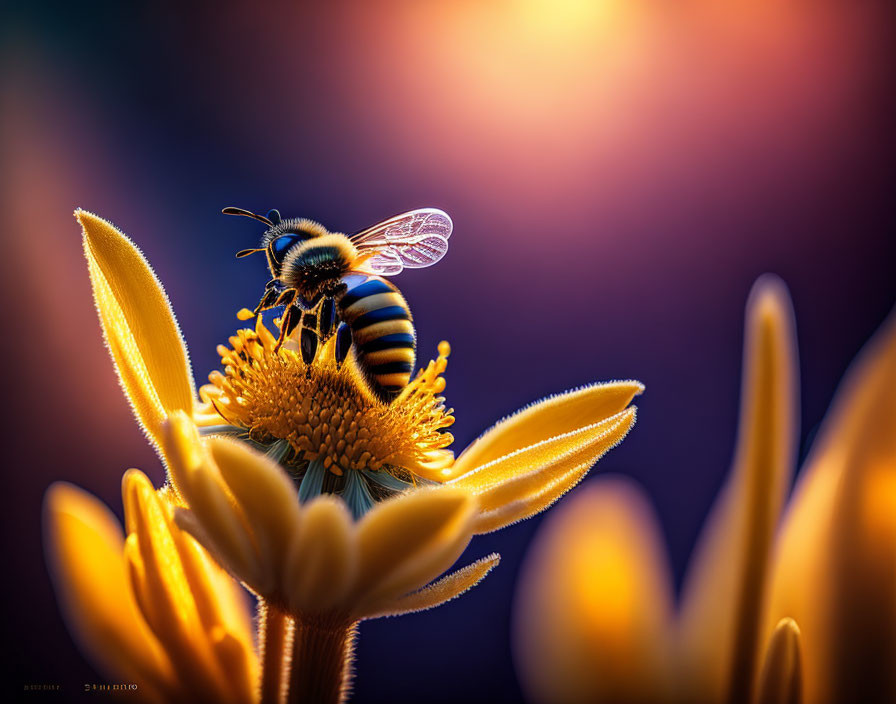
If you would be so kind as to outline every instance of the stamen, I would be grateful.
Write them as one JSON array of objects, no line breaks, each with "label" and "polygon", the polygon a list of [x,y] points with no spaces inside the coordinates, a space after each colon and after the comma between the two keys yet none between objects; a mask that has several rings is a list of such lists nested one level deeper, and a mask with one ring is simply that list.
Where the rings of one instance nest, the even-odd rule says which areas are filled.
[{"label": "stamen", "polygon": [[[342,495],[353,511],[366,510],[373,501],[416,486],[420,481],[440,480],[439,470],[453,462],[453,453],[447,449],[454,439],[445,429],[454,423],[452,411],[445,408],[443,393],[445,389],[444,373],[451,347],[444,342],[439,345],[439,353],[390,404],[376,399],[351,357],[340,364],[335,351],[346,342],[341,330],[321,344],[313,331],[305,327],[291,337],[284,331],[282,347],[259,315],[253,329],[241,329],[218,349],[224,370],[212,372],[200,392],[201,399],[228,424],[205,428],[204,434],[240,434],[286,468],[298,483],[302,501],[325,491]],[[245,308],[237,316],[247,320]],[[318,349],[311,350],[311,335]]]}]

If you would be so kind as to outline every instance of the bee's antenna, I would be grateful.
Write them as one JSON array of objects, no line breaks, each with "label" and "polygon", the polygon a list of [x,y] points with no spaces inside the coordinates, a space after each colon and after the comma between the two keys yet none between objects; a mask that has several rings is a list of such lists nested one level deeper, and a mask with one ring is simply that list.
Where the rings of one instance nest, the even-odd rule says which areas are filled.
[{"label": "bee's antenna", "polygon": [[230,215],[234,215],[250,217],[263,223],[270,227],[273,227],[275,223],[267,217],[261,216],[244,209],[233,207],[227,207],[222,210],[222,214]]}]

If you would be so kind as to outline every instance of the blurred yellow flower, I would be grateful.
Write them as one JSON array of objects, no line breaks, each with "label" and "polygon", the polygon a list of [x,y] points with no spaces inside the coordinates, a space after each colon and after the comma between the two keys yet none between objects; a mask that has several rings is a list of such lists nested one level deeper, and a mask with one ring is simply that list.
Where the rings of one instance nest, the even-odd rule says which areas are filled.
[{"label": "blurred yellow flower", "polygon": [[113,514],[97,499],[68,483],[57,482],[47,490],[44,507],[46,551],[58,596],[70,628],[82,647],[110,682],[137,686],[126,694],[146,701],[219,702],[253,702],[259,668],[253,647],[251,617],[243,590],[211,560],[203,548],[174,525],[172,507],[163,495],[159,497],[144,474],[132,469],[123,476],[123,491],[127,534],[126,538]]},{"label": "blurred yellow flower", "polygon": [[103,332],[125,392],[141,425],[164,459],[171,481],[175,520],[260,599],[261,700],[278,701],[285,695],[310,702],[343,700],[356,623],[361,619],[416,611],[442,604],[479,582],[500,558],[493,554],[434,582],[460,556],[474,534],[493,531],[542,511],[580,481],[597,460],[624,437],[635,421],[635,408],[628,405],[644,388],[634,380],[593,385],[538,402],[495,425],[455,459],[445,429],[454,421],[441,396],[449,347],[442,342],[437,359],[429,363],[391,404],[383,404],[369,393],[351,364],[336,366],[325,348],[317,361],[305,365],[290,339],[277,351],[274,337],[260,320],[219,348],[225,371],[213,373],[196,400],[186,349],[164,292],[139,250],[107,221],[77,210]]},{"label": "blurred yellow flower", "polygon": [[781,521],[782,507],[789,487],[796,441],[797,377],[792,311],[785,286],[773,277],[762,277],[755,286],[748,303],[740,427],[733,469],[697,544],[677,612],[662,539],[648,501],[636,486],[622,479],[602,478],[583,490],[547,522],[524,566],[515,609],[518,672],[530,700],[557,702],[721,702],[896,702],[896,471],[896,314],[849,371]]}]

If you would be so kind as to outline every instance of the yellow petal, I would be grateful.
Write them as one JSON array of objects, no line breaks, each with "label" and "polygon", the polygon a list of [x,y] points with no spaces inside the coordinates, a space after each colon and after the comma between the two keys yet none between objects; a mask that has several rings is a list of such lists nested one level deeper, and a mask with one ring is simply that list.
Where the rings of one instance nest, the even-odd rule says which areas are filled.
[{"label": "yellow petal", "polygon": [[759,681],[758,694],[758,704],[800,704],[802,700],[802,678],[800,648],[800,632],[794,619],[785,618],[778,623],[766,652],[765,658]]},{"label": "yellow petal", "polygon": [[672,629],[672,584],[656,519],[642,492],[631,481],[620,478],[602,477],[591,482],[547,518],[524,562],[514,605],[514,642],[518,676],[528,699],[535,702],[606,702],[614,704],[669,701],[668,650]]},{"label": "yellow petal", "polygon": [[299,528],[299,499],[295,485],[279,465],[243,443],[222,438],[212,438],[207,442],[212,457],[229,489],[241,508],[254,537],[254,541],[258,548],[259,562],[272,573],[274,584],[280,586],[283,582],[282,568],[291,543]]},{"label": "yellow petal", "polygon": [[156,492],[147,477],[137,470],[131,470],[123,477],[123,494],[129,534],[125,551],[131,565],[132,583],[144,616],[172,660],[183,688],[193,693],[213,694],[216,701],[243,702],[253,699],[258,664],[255,656],[248,610],[243,596],[231,578],[212,562],[198,544],[175,525],[166,491]]},{"label": "yellow petal", "polygon": [[451,573],[426,587],[384,604],[377,612],[368,614],[366,618],[401,615],[426,610],[443,604],[459,596],[480,582],[500,561],[500,556],[494,553],[463,568]]},{"label": "yellow petal", "polygon": [[178,646],[191,635],[184,632],[195,626],[195,604],[187,588],[179,560],[154,490],[147,477],[137,470],[130,470],[123,477],[123,498],[128,527],[128,556],[135,578],[132,582],[145,619],[169,651],[173,642]]},{"label": "yellow petal", "polygon": [[457,459],[452,468],[444,473],[445,479],[456,478],[522,448],[529,447],[558,436],[564,435],[599,422],[622,411],[636,395],[644,391],[643,385],[633,381],[623,381],[593,385],[547,398],[525,408],[499,422],[470,445]]},{"label": "yellow petal", "polygon": [[175,544],[190,591],[194,597],[201,623],[209,634],[216,628],[222,627],[250,650],[253,637],[253,630],[245,592],[190,534],[178,529],[174,514],[181,508],[169,485],[157,492],[160,501],[168,506],[166,522]]},{"label": "yellow petal", "polygon": [[796,488],[778,543],[766,627],[770,632],[779,618],[791,616],[800,624],[805,701],[818,703],[849,701],[896,701],[896,554],[896,392],[896,312],[892,315],[852,365],[835,397]]},{"label": "yellow petal", "polygon": [[194,512],[182,507],[175,507],[174,512],[174,521],[180,530],[193,538],[195,542],[205,550],[213,560],[230,574],[239,579],[227,556],[218,552],[216,543],[205,529]]},{"label": "yellow petal", "polygon": [[260,669],[260,664],[255,653],[251,617],[245,591],[209,557],[208,553],[188,534],[179,531],[177,540],[179,553],[185,574],[195,601],[201,623],[209,640],[228,694],[236,701],[245,702],[253,700]]},{"label": "yellow petal", "polygon": [[598,459],[625,436],[635,420],[635,408],[631,408],[614,417],[614,421],[606,426],[594,444],[565,456],[554,465],[547,465],[547,471],[535,470],[531,480],[522,474],[519,481],[508,480],[511,489],[530,487],[529,493],[517,493],[514,499],[487,511],[480,511],[474,523],[474,534],[482,534],[492,532],[528,518],[546,509],[581,481]]},{"label": "yellow petal", "polygon": [[572,468],[584,465],[589,468],[606,452],[620,442],[635,421],[635,408],[630,408],[603,421],[560,436],[554,437],[507,455],[447,483],[447,485],[465,489],[477,496],[481,511],[489,511],[531,495],[539,493],[566,475]]},{"label": "yellow petal", "polygon": [[58,599],[67,623],[75,640],[111,682],[136,682],[149,699],[161,700],[164,692],[172,692],[173,676],[170,662],[143,619],[132,595],[123,558],[123,536],[116,519],[102,503],[85,492],[67,483],[57,482],[48,489],[44,504],[44,526],[47,555]]},{"label": "yellow petal", "polygon": [[681,654],[686,696],[690,701],[749,701],[756,670],[772,540],[793,467],[797,424],[797,382],[795,338],[791,306],[785,285],[776,277],[766,276],[757,280],[748,302],[739,436],[731,475],[703,529],[685,584],[681,622]]},{"label": "yellow petal", "polygon": [[75,214],[83,229],[85,252],[97,307],[105,336],[122,384],[138,418],[152,439],[158,443],[162,417],[175,410],[192,411],[194,391],[187,351],[164,290],[143,256],[130,240],[105,220],[78,209]]},{"label": "yellow petal", "polygon": [[354,590],[355,600],[360,612],[381,600],[390,600],[419,588],[446,570],[459,556],[470,540],[470,527],[476,507],[475,500],[462,490],[441,488],[420,490],[380,503],[366,515],[358,525],[359,571]]},{"label": "yellow petal", "polygon": [[526,519],[543,511],[549,507],[577,484],[585,475],[591,467],[591,463],[584,463],[573,468],[540,491],[504,505],[492,510],[478,513],[473,523],[473,534],[478,535],[490,533]]},{"label": "yellow petal", "polygon": [[246,651],[246,644],[242,638],[223,628],[213,630],[211,635],[215,654],[227,679],[231,684],[228,700],[239,702],[253,703],[258,701],[257,685],[259,678],[260,668],[253,651]]},{"label": "yellow petal", "polygon": [[284,592],[288,604],[294,613],[320,613],[343,602],[352,584],[357,568],[357,546],[352,520],[344,502],[339,498],[323,495],[310,502],[302,513],[301,524],[291,544],[280,558],[287,563]]},{"label": "yellow petal", "polygon": [[208,455],[191,420],[183,412],[175,412],[163,423],[162,445],[169,463],[169,470],[180,492],[197,518],[196,523],[182,517],[183,511],[178,512],[177,523],[218,559],[225,568],[258,593],[266,593],[274,588],[274,576],[262,568],[246,517],[230,495],[217,467]]},{"label": "yellow petal", "polygon": [[133,336],[127,326],[124,316],[109,287],[96,265],[88,258],[88,266],[93,286],[94,297],[107,346],[114,363],[117,375],[137,419],[150,441],[155,445],[159,445],[158,431],[165,416],[165,411],[153,385],[148,371]]},{"label": "yellow petal", "polygon": [[[147,477],[139,471],[131,470],[124,475],[123,494],[130,533],[125,552],[131,568],[131,582],[143,615],[171,659],[182,690],[212,696],[216,701],[229,702],[248,701],[254,688],[253,680],[233,681],[235,670],[227,670],[224,663],[217,661],[218,645],[225,629],[219,621],[212,621],[218,593],[197,590],[203,583],[189,579],[200,575],[188,573],[188,540],[173,523],[169,509],[158,497]],[[248,664],[252,652],[250,644],[248,651],[244,650],[245,673],[251,669]],[[200,605],[197,600],[202,596],[206,602]],[[226,653],[231,661],[234,653]]]}]

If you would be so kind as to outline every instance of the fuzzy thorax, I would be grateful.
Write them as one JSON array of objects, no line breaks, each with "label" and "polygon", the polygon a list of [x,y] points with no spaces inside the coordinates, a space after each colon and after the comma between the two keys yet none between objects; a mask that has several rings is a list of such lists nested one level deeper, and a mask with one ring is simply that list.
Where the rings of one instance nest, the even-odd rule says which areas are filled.
[{"label": "fuzzy thorax", "polygon": [[303,295],[310,298],[320,294],[334,296],[340,283],[340,278],[350,270],[358,255],[357,250],[348,238],[340,234],[324,234],[292,247],[285,256],[280,270],[280,278],[286,287],[295,287]]},{"label": "fuzzy thorax", "polygon": [[444,373],[450,348],[445,341],[439,345],[439,358],[429,363],[391,403],[384,403],[373,396],[351,359],[341,366],[335,363],[332,340],[322,347],[312,364],[306,365],[290,340],[276,353],[276,339],[258,317],[254,330],[242,329],[229,339],[231,347],[218,346],[225,372],[214,371],[200,391],[201,399],[229,425],[245,432],[249,440],[266,448],[283,447],[276,453],[282,465],[301,474],[310,463],[321,463],[336,483],[350,470],[389,474],[403,482],[415,483],[418,477],[437,481],[441,470],[453,463],[453,453],[446,449],[454,439],[445,429],[455,422],[451,410],[444,407]]}]

